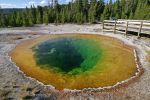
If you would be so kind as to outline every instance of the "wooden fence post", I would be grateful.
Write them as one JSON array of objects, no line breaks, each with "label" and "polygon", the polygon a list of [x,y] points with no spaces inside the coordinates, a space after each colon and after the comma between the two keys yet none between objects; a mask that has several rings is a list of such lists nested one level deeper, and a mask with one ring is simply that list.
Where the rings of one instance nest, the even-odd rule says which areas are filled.
[{"label": "wooden fence post", "polygon": [[139,28],[138,37],[139,39],[140,35],[142,29],[143,23],[143,21],[142,20]]},{"label": "wooden fence post", "polygon": [[127,35],[128,30],[128,26],[129,22],[127,20],[126,26],[125,35]]},{"label": "wooden fence post", "polygon": [[102,28],[103,30],[104,28],[104,21],[103,19]]},{"label": "wooden fence post", "polygon": [[116,25],[117,21],[115,19],[114,31],[114,35],[116,32]]}]

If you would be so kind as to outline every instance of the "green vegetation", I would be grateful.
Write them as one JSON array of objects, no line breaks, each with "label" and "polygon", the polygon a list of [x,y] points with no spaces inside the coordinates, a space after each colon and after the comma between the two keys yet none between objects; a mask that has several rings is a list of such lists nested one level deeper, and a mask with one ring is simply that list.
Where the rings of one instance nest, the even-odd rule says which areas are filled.
[{"label": "green vegetation", "polygon": [[6,27],[11,26],[15,27],[22,26],[32,26],[35,24],[41,24],[45,23],[46,25],[49,23],[57,23],[55,24],[62,23],[76,23],[80,24],[85,23],[89,23],[87,22],[93,23],[99,21],[101,21],[105,19],[109,19],[109,17],[115,17],[118,19],[150,19],[150,1],[148,0],[115,0],[115,2],[111,2],[113,1],[111,0],[107,3],[104,2],[104,0],[76,0],[67,4],[60,4],[59,5],[58,0],[54,0],[54,4],[53,2],[51,5],[43,7],[40,6],[36,7],[34,5],[29,8],[27,8],[23,10],[12,10],[11,12],[7,13],[4,12],[6,11],[1,11],[4,9],[0,9],[0,27]]}]

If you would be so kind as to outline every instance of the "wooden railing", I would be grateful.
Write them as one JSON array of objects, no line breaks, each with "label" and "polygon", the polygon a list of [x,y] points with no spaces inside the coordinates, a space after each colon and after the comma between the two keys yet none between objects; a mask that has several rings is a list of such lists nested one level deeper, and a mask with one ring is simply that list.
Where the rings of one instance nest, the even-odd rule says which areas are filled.
[{"label": "wooden railing", "polygon": [[129,32],[136,32],[139,38],[140,36],[140,34],[146,34],[150,35],[150,20],[120,20],[122,19],[115,21],[108,20],[104,20],[103,23],[103,27],[102,25],[103,31],[110,31],[115,33],[117,32],[124,33],[126,36],[128,33]]}]

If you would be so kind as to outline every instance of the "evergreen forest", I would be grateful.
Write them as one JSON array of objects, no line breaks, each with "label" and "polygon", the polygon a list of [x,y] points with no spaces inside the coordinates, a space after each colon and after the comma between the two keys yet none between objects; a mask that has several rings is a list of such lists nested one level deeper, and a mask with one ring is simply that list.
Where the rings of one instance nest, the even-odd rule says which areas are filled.
[{"label": "evergreen forest", "polygon": [[150,20],[150,0],[114,0],[116,1],[109,0],[108,2],[104,2],[104,0],[73,0],[67,4],[60,4],[59,5],[58,0],[52,0],[52,1],[51,5],[50,2],[47,6],[41,7],[43,6],[39,6],[35,7],[33,4],[30,8],[25,7],[27,8],[20,10],[12,10],[11,12],[7,13],[6,14],[5,9],[0,8],[0,27],[13,27],[28,26],[32,26],[35,24],[43,24],[54,23],[56,24],[73,23],[81,24],[86,23],[96,23],[110,18],[111,17],[118,19],[126,19],[145,20]]}]

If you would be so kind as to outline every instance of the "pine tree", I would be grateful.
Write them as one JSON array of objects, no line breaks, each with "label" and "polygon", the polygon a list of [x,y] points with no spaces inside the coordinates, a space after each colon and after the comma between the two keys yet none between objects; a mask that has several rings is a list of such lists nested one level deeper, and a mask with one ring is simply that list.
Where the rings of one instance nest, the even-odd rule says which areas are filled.
[{"label": "pine tree", "polygon": [[2,26],[2,16],[1,18],[2,15],[0,13],[0,29]]},{"label": "pine tree", "polygon": [[[2,13],[1,13],[0,14],[0,29],[2,26]],[[0,5],[0,12],[1,12],[1,7]]]},{"label": "pine tree", "polygon": [[108,19],[109,19],[110,15],[110,11],[108,3],[107,5],[105,5],[104,11],[101,18],[101,21]]},{"label": "pine tree", "polygon": [[88,0],[83,0],[83,20],[84,22],[88,22],[88,12],[89,4]]},{"label": "pine tree", "polygon": [[47,26],[49,22],[48,16],[48,13],[46,12],[44,12],[43,21]]},{"label": "pine tree", "polygon": [[129,18],[129,19],[133,19],[134,15],[132,11],[131,12]]},{"label": "pine tree", "polygon": [[0,27],[4,27],[3,24],[3,17],[1,13],[0,15]]},{"label": "pine tree", "polygon": [[64,24],[65,22],[65,11],[63,9],[61,12],[61,23]]},{"label": "pine tree", "polygon": [[104,0],[99,0],[97,3],[96,12],[96,16],[97,20],[100,20],[101,17],[105,6]]},{"label": "pine tree", "polygon": [[91,0],[89,12],[89,22],[93,23],[94,22],[96,21],[96,13],[97,1],[95,0]]},{"label": "pine tree", "polygon": [[30,15],[27,14],[29,13],[22,13],[24,14],[22,15],[27,17],[23,17],[23,26],[33,26],[33,23],[31,17],[30,19]]},{"label": "pine tree", "polygon": [[41,16],[39,12],[37,12],[37,16],[36,19],[37,17],[36,22],[37,24],[41,24],[42,23],[41,20]]},{"label": "pine tree", "polygon": [[82,24],[83,22],[83,18],[82,20],[83,16],[82,18],[83,15],[82,12],[78,12],[76,15],[77,22],[78,24]]},{"label": "pine tree", "polygon": [[108,8],[109,6],[110,17],[113,17],[114,15],[113,9],[113,5],[112,0],[109,1],[109,4]]},{"label": "pine tree", "polygon": [[18,12],[16,16],[16,26],[22,26],[23,24],[21,13]]},{"label": "pine tree", "polygon": [[60,6],[59,8],[58,0],[54,0],[54,5],[55,17],[56,18],[55,20],[56,26],[59,22],[59,18]]},{"label": "pine tree", "polygon": [[32,21],[35,25],[37,20],[37,15],[35,6],[33,6],[35,5],[31,6],[31,13]]},{"label": "pine tree", "polygon": [[[16,12],[14,12],[10,15],[9,20],[9,25],[15,27],[17,26],[16,21]],[[4,16],[4,18],[5,18],[5,17]]]},{"label": "pine tree", "polygon": [[83,13],[83,4],[82,0],[76,0],[74,6],[75,10],[74,14],[73,18],[74,17],[73,19],[75,20],[73,21],[79,24],[83,23],[82,22],[82,20],[81,20],[83,16],[82,11]]},{"label": "pine tree", "polygon": [[54,11],[52,8],[48,10],[48,17],[49,23],[54,23],[55,18]]},{"label": "pine tree", "polygon": [[141,0],[139,0],[137,8],[135,12],[134,19],[150,19],[150,2],[147,0],[139,1]]},{"label": "pine tree", "polygon": [[43,8],[40,6],[38,6],[37,9],[36,13],[37,11],[37,23],[39,24],[43,23]]},{"label": "pine tree", "polygon": [[122,18],[121,17],[122,11],[121,12],[121,7],[120,0],[117,0],[114,4],[114,16],[118,19]]},{"label": "pine tree", "polygon": [[121,0],[121,18],[124,19],[125,19],[126,15],[125,14],[126,5],[126,1],[125,0]]}]

